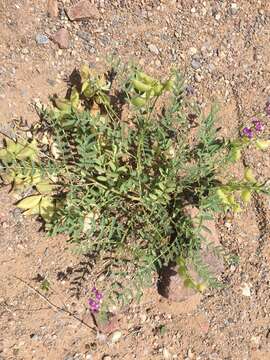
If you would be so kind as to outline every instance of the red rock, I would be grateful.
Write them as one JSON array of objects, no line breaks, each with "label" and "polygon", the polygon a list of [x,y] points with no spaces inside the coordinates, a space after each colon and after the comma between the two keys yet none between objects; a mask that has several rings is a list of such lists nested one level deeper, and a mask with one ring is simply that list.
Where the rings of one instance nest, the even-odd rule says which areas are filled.
[{"label": "red rock", "polygon": [[[198,294],[198,291],[191,288],[187,288],[184,284],[184,280],[178,273],[178,266],[174,263],[167,267],[164,267],[160,274],[158,282],[158,290],[159,294],[172,301],[178,302],[182,302],[190,299]],[[217,277],[224,271],[224,265],[222,259],[217,256],[205,243],[202,243],[200,254],[201,259],[204,264],[206,264],[211,274]],[[209,243],[212,243],[214,247],[220,245],[218,233],[214,220],[207,220],[202,224],[210,231],[202,230],[201,235],[205,237]],[[189,276],[198,283],[202,283],[203,281],[198,274],[192,264],[187,265]],[[198,214],[198,209],[191,207],[186,207],[185,210],[186,215],[191,217],[192,222]]]},{"label": "red rock", "polygon": [[50,17],[54,18],[58,17],[58,1],[56,0],[48,0],[47,7],[47,12]]},{"label": "red rock", "polygon": [[69,46],[70,39],[70,35],[68,31],[64,28],[62,28],[56,32],[52,38],[53,41],[58,44],[59,48],[64,49],[68,48]]},{"label": "red rock", "polygon": [[82,0],[73,6],[67,9],[66,12],[68,16],[71,21],[77,21],[90,18],[95,19],[99,18],[99,12],[97,7],[89,2],[88,0]]},{"label": "red rock", "polygon": [[[159,294],[171,301],[178,302],[182,302],[187,300],[196,295],[198,292],[191,288],[187,288],[184,284],[183,278],[178,274],[177,270],[178,266],[169,266],[162,269],[158,283],[158,290]],[[195,281],[196,278],[196,274],[192,273],[191,275]]]}]

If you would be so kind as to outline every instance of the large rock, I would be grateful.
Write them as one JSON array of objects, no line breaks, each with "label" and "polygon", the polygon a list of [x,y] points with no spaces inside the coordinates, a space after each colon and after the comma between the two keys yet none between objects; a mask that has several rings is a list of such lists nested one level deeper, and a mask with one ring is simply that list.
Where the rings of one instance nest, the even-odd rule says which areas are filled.
[{"label": "large rock", "polygon": [[[191,288],[189,288],[184,285],[184,281],[182,277],[178,274],[177,269],[177,264],[171,264],[167,267],[164,267],[160,273],[160,277],[158,281],[158,290],[159,294],[171,301],[180,302],[185,301],[191,297],[197,294],[198,292]],[[198,276],[193,272],[191,275],[194,280]]]},{"label": "large rock", "polygon": [[64,28],[62,28],[59,30],[53,35],[52,40],[56,43],[57,43],[60,49],[65,49],[69,47],[70,40],[70,36],[69,31]]},{"label": "large rock", "polygon": [[[193,297],[198,297],[198,291],[191,288],[187,288],[184,284],[184,280],[178,273],[178,265],[175,263],[171,263],[168,267],[164,267],[160,273],[159,279],[157,285],[159,294],[171,301],[182,302]],[[200,253],[202,262],[206,264],[211,274],[217,277],[224,271],[224,263],[219,257],[208,248],[207,244],[202,243],[201,251]],[[218,232],[216,228],[214,220],[206,220],[203,225],[210,231],[202,230],[201,234],[206,238],[208,243],[212,243],[214,247],[220,245],[219,240]],[[193,280],[198,283],[204,282],[202,280],[192,265],[187,265],[189,274]],[[186,216],[190,216],[193,221],[198,214],[198,210],[193,207],[185,207]]]},{"label": "large rock", "polygon": [[100,16],[99,12],[97,8],[94,4],[89,4],[91,3],[87,0],[83,0],[81,1],[67,9],[66,12],[68,16],[71,21],[77,21],[85,19],[96,19]]}]

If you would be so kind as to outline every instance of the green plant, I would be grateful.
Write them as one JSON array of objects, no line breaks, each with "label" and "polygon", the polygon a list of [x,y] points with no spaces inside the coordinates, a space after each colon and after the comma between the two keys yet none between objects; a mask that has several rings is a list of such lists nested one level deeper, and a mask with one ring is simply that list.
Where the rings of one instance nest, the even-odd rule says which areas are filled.
[{"label": "green plant", "polygon": [[[241,157],[242,148],[250,144],[252,140],[246,137],[230,141],[221,137],[215,127],[215,108],[205,117],[185,96],[183,78],[175,71],[168,80],[162,82],[149,76],[135,68],[123,81],[120,91],[104,76],[97,75],[84,65],[80,72],[80,82],[70,87],[66,98],[53,98],[54,107],[40,109],[41,122],[32,127],[33,140],[10,139],[6,138],[4,147],[0,153],[2,165],[1,175],[4,183],[12,183],[13,191],[23,191],[30,188],[32,193],[18,202],[17,206],[27,214],[40,215],[45,222],[47,231],[52,235],[63,233],[68,234],[70,241],[77,244],[78,251],[110,259],[104,274],[114,280],[108,295],[112,299],[116,297],[124,302],[134,297],[134,290],[122,285],[121,279],[125,277],[128,271],[137,295],[143,283],[151,281],[152,273],[170,262],[178,262],[180,276],[184,276],[186,285],[201,291],[208,285],[214,283],[204,267],[201,272],[204,276],[202,283],[196,285],[187,272],[187,263],[195,260],[198,268],[203,238],[201,234],[204,220],[211,218],[214,213],[230,210],[239,211],[242,203],[248,203],[252,193],[269,192],[266,183],[257,183],[250,169],[246,169],[243,180],[229,179],[224,183],[224,168]],[[185,207],[190,204],[200,210],[195,220],[186,214]],[[195,141],[191,142],[190,133],[194,130],[193,121],[195,117],[198,122]]]}]

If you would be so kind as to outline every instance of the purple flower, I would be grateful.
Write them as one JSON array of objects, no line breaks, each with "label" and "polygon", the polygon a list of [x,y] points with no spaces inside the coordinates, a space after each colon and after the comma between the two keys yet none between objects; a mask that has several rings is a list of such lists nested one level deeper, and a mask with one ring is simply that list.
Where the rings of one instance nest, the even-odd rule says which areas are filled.
[{"label": "purple flower", "polygon": [[94,300],[90,298],[88,301],[90,307],[90,311],[93,312],[98,312],[100,307],[100,304]]},{"label": "purple flower", "polygon": [[250,140],[253,136],[253,134],[251,129],[246,127],[242,130],[243,135],[249,138]]},{"label": "purple flower", "polygon": [[91,298],[88,301],[90,307],[90,311],[93,312],[98,312],[100,309],[101,301],[103,297],[102,293],[97,290],[96,287],[93,287],[92,290],[92,292],[95,296],[95,300]]},{"label": "purple flower", "polygon": [[103,296],[98,290],[95,295],[96,295],[96,298],[99,302],[103,297]]},{"label": "purple flower", "polygon": [[270,102],[269,100],[266,104],[266,106],[265,110],[267,115],[270,116]]},{"label": "purple flower", "polygon": [[252,122],[254,126],[256,131],[259,132],[261,132],[263,129],[263,125],[260,120],[256,119],[258,118],[253,118]]}]

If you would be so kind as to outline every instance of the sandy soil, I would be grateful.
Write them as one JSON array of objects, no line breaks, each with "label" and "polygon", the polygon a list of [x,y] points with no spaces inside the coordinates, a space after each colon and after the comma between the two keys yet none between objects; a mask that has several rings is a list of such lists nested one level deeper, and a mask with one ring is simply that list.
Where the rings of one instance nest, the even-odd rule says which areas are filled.
[{"label": "sandy soil", "polygon": [[[141,303],[121,309],[105,334],[97,333],[87,307],[87,301],[94,279],[93,273],[87,267],[88,259],[75,254],[64,237],[48,238],[40,229],[40,224],[30,219],[25,220],[12,204],[14,200],[4,187],[0,193],[0,359],[71,360],[132,359],[261,360],[270,358],[270,241],[269,236],[270,204],[269,199],[262,197],[253,200],[249,209],[227,226],[222,221],[218,224],[220,240],[226,250],[240,257],[239,263],[226,267],[223,278],[226,287],[219,291],[208,291],[199,305],[188,302],[176,304],[161,298],[154,287],[146,291]],[[263,109],[270,93],[270,55],[269,46],[270,24],[270,4],[269,0],[209,1],[131,0],[90,1],[97,9],[98,16],[87,20],[70,22],[63,9],[71,7],[71,0],[58,1],[59,14],[56,19],[47,15],[47,0],[0,0],[0,131],[12,134],[11,122],[21,117],[30,122],[38,120],[33,105],[37,101],[48,103],[48,95],[65,91],[65,78],[85,61],[98,68],[106,68],[106,57],[114,53],[124,61],[134,60],[144,66],[147,72],[163,77],[173,65],[179,67],[185,76],[187,83],[201,107],[207,107],[213,101],[220,103],[219,125],[226,136],[235,135],[240,124],[248,123],[253,113]],[[270,177],[269,153],[246,152],[244,162],[253,167],[257,177]],[[61,49],[50,39],[47,44],[37,44],[36,36],[42,34],[50,38],[62,27],[68,30],[71,38],[67,49]],[[45,277],[50,283],[48,292],[42,290],[40,284]],[[109,331],[120,331],[121,338],[115,343]],[[269,122],[265,131],[269,135]]]}]

